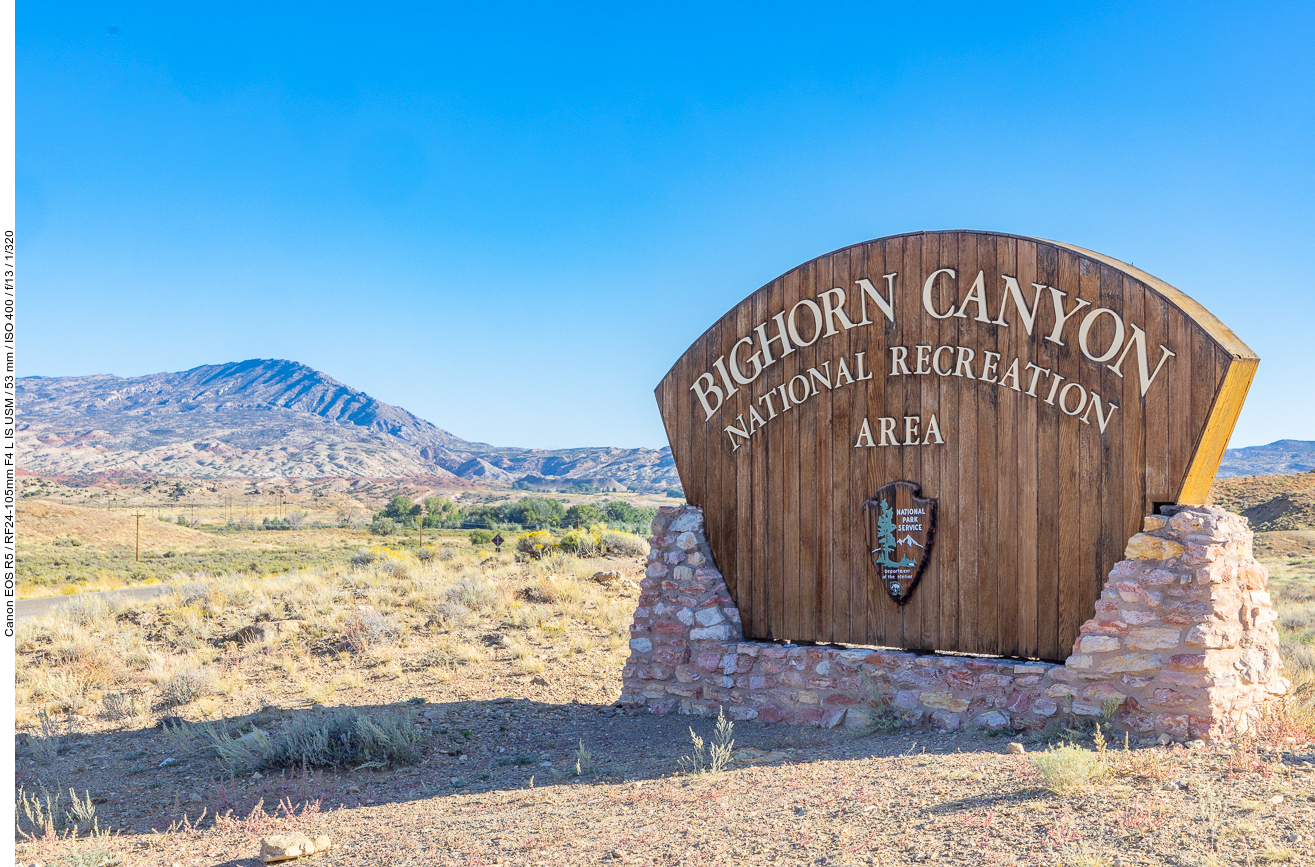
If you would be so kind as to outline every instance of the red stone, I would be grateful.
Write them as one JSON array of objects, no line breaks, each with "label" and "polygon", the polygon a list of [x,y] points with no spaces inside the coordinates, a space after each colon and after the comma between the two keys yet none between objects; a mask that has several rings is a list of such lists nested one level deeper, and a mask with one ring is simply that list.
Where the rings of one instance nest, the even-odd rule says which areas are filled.
[{"label": "red stone", "polygon": [[804,725],[815,726],[820,722],[822,715],[820,708],[794,708],[783,712],[782,717],[787,724],[802,726]]},{"label": "red stone", "polygon": [[782,721],[783,715],[779,708],[773,705],[768,704],[758,708],[758,719],[767,724],[774,724]]},{"label": "red stone", "polygon": [[823,704],[846,706],[852,706],[862,704],[863,700],[842,692],[837,692],[826,695],[823,700]]}]

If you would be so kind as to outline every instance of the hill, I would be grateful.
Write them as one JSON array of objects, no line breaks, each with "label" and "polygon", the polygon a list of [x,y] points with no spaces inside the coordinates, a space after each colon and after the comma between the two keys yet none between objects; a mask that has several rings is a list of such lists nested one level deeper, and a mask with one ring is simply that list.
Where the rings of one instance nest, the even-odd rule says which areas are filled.
[{"label": "hill", "polygon": [[1294,530],[1315,530],[1315,471],[1292,475],[1263,475],[1229,478],[1217,478],[1212,486],[1210,498],[1212,503],[1241,514],[1249,519],[1253,528],[1259,531]]},{"label": "hill", "polygon": [[23,468],[37,474],[67,476],[137,476],[144,474],[199,478],[390,478],[436,476],[506,484],[529,478],[535,487],[583,485],[658,490],[679,484],[669,449],[584,448],[561,450],[524,449],[468,442],[399,407],[389,405],[294,361],[257,359],[132,378],[103,375],[72,377],[24,377],[17,380],[18,442]]},{"label": "hill", "polygon": [[1281,440],[1265,445],[1226,450],[1218,474],[1222,478],[1243,476],[1300,473],[1315,470],[1315,442],[1291,440]]}]

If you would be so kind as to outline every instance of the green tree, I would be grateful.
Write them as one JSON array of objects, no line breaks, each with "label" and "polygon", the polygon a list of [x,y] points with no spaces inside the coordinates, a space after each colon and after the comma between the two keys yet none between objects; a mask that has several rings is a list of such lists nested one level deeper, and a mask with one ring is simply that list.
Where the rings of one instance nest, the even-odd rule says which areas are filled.
[{"label": "green tree", "polygon": [[448,526],[460,522],[462,515],[462,510],[448,499],[439,497],[428,497],[424,503],[426,514],[424,523],[426,527]]},{"label": "green tree", "polygon": [[512,522],[528,527],[558,526],[565,517],[566,511],[565,507],[558,501],[546,498],[524,498],[508,509],[507,516]]},{"label": "green tree", "polygon": [[402,521],[419,516],[422,510],[421,506],[415,503],[408,497],[399,495],[392,498],[388,505],[379,513],[380,516],[397,521]]},{"label": "green tree", "polygon": [[570,527],[587,528],[604,521],[604,514],[600,509],[591,504],[578,504],[570,507],[566,510],[563,520],[564,525]]}]

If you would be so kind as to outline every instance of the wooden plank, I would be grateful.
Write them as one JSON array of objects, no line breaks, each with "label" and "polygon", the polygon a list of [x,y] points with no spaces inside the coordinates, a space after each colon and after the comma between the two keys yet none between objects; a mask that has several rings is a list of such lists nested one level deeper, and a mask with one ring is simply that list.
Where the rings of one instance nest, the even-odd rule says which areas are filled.
[{"label": "wooden plank", "polygon": [[[768,614],[770,583],[768,560],[769,529],[774,506],[771,499],[774,489],[768,472],[770,444],[776,432],[764,401],[755,401],[761,413],[765,413],[768,423],[758,435],[763,440],[755,444],[753,454],[753,483],[754,489],[752,538],[752,589],[749,595],[752,607],[751,616],[746,622],[751,623],[751,631],[746,631],[746,636],[767,637],[771,635],[771,626]],[[754,326],[769,319],[770,286],[753,295],[751,320]],[[761,395],[768,390],[771,378],[769,373],[763,375],[757,394]]]},{"label": "wooden plank", "polygon": [[[1128,539],[1142,528],[1142,518],[1149,513],[1147,490],[1148,479],[1146,459],[1149,430],[1146,408],[1137,398],[1137,392],[1129,392],[1130,381],[1118,377],[1106,368],[1102,380],[1110,401],[1118,403],[1120,417],[1112,420],[1110,424],[1119,426],[1121,454],[1116,464],[1111,462],[1112,470],[1118,473],[1120,489],[1120,515],[1109,526],[1117,528],[1117,533],[1106,556],[1106,571],[1121,558]],[[1147,322],[1146,309],[1152,305],[1130,276],[1119,274],[1119,281],[1122,292],[1122,309],[1129,321]],[[1154,405],[1164,408],[1164,401],[1151,401]],[[1107,571],[1101,577],[1102,581],[1109,575]]]},{"label": "wooden plank", "polygon": [[[783,407],[778,407],[778,414],[772,434],[769,470],[771,488],[768,537],[771,598],[771,638],[780,640],[787,637],[787,614],[790,604],[785,577],[786,530],[791,516],[786,515],[787,501],[787,460],[793,457],[789,450],[791,444],[788,430],[790,417]],[[769,311],[783,310],[785,301],[784,276],[773,283],[770,292]],[[784,377],[784,365],[779,361],[771,369],[773,374],[768,385],[780,385]]]},{"label": "wooden plank", "polygon": [[[998,330],[995,351],[999,356],[993,375],[987,373],[985,359],[978,369],[982,382],[978,388],[992,391],[998,404],[997,455],[996,471],[999,482],[996,492],[997,525],[994,534],[997,553],[998,643],[997,652],[1003,655],[1020,656],[1019,629],[1019,481],[1020,470],[1018,432],[1019,426],[1019,406],[1016,392],[986,383],[987,379],[999,380],[1001,363],[1024,354],[1029,340],[1024,324],[1012,309],[1005,321],[1011,324]],[[997,273],[1018,276],[1017,239],[1001,237],[997,243]],[[1003,297],[1003,279],[992,288]],[[1030,285],[1023,282],[1024,290]]]},{"label": "wooden plank", "polygon": [[[1059,619],[1060,567],[1059,536],[1061,488],[1059,454],[1059,415],[1042,402],[1048,387],[1038,379],[1034,385],[1032,379],[1036,372],[1031,370],[1024,378],[1023,387],[1027,389],[1037,420],[1038,464],[1037,591],[1038,621],[1038,655],[1044,659],[1059,659],[1067,655],[1067,647],[1061,655],[1058,628]],[[1049,287],[1058,285],[1058,251],[1049,245],[1037,244],[1036,279]],[[1050,344],[1034,344],[1033,364],[1048,368],[1055,364],[1058,350]],[[1053,324],[1053,314],[1040,322],[1048,333]]]},{"label": "wooden plank", "polygon": [[[865,602],[868,644],[888,645],[899,643],[899,618],[894,611],[894,605],[881,587],[873,578],[873,570],[871,566],[864,570]],[[879,375],[876,358],[869,357],[872,379],[866,382],[867,417],[871,420],[884,413],[887,407],[899,405],[892,386],[893,378]],[[868,497],[886,483],[898,463],[887,456],[890,448],[864,448],[863,491]],[[904,256],[904,237],[894,237],[874,245],[870,252],[880,266],[869,270],[873,276],[901,270]],[[898,340],[899,316],[894,326],[876,320],[876,325],[883,329],[887,345]],[[869,342],[877,346],[881,345],[880,339],[870,338]],[[874,310],[871,314],[874,318],[878,315]]]},{"label": "wooden plank", "polygon": [[[930,577],[935,583],[939,599],[939,621],[935,646],[940,649],[958,648],[961,624],[961,568],[962,550],[959,540],[959,527],[964,513],[960,496],[958,449],[950,446],[962,433],[959,423],[960,389],[954,377],[937,377],[937,399],[938,416],[947,445],[936,449],[938,493],[925,495],[936,496],[939,500]],[[961,272],[960,245],[957,235],[946,235],[941,244],[941,261],[943,266],[955,268],[957,273]],[[940,343],[951,345],[959,345],[959,321],[955,316],[938,322]]]},{"label": "wooden plank", "polygon": [[[1022,390],[1026,388],[1026,378],[1018,391],[1011,391],[1018,406],[1019,476],[1019,544],[1018,609],[1019,613],[1018,642],[1020,656],[1037,657],[1040,653],[1038,614],[1038,549],[1034,540],[1038,538],[1039,514],[1038,491],[1039,456],[1038,441],[1038,402],[1023,395]],[[1037,279],[1037,244],[1019,239],[1017,247],[1018,276],[1021,287],[1031,287]],[[1032,346],[1041,344],[1043,333],[1043,317],[1038,309],[1033,341],[1021,338],[1016,350],[1022,372],[1024,360],[1032,357]]]},{"label": "wooden plank", "polygon": [[[784,636],[791,640],[800,638],[802,626],[800,584],[800,537],[802,517],[800,511],[800,411],[793,407],[783,412],[781,419],[786,446],[783,479],[782,527],[784,540],[782,564],[782,572],[785,594],[785,619]],[[783,302],[777,309],[788,311],[799,300],[800,268],[786,274],[783,284]],[[790,377],[784,372],[783,377],[788,392]]]},{"label": "wooden plank", "polygon": [[[745,448],[745,453],[736,461],[735,488],[736,515],[735,540],[737,553],[736,558],[737,571],[733,584],[728,581],[728,587],[733,598],[752,599],[752,573],[754,566],[754,456],[760,450],[752,440]],[[756,322],[753,318],[753,302],[750,298],[735,307],[735,323],[731,334],[738,335],[749,333]],[[740,386],[745,395],[743,403],[747,410],[754,407],[754,390],[751,386]],[[752,607],[751,601],[741,609],[742,625],[745,618],[745,610]],[[763,430],[756,430],[754,436],[761,434]]]},{"label": "wooden plank", "polygon": [[[975,393],[977,407],[977,429],[976,458],[978,478],[976,502],[982,506],[976,509],[977,533],[980,545],[977,565],[978,601],[976,650],[981,653],[996,654],[1000,652],[999,616],[999,583],[997,569],[999,556],[998,515],[996,507],[998,498],[999,458],[997,431],[999,421],[998,390],[982,386],[974,381],[965,381],[964,385]],[[996,251],[996,239],[994,235],[983,234],[978,236],[978,256],[976,265],[983,273],[984,280],[999,273]],[[970,320],[969,327],[975,330],[972,345],[978,347],[977,358],[981,357],[986,350],[996,350],[999,326]],[[995,316],[988,306],[987,316]]]},{"label": "wooden plank", "polygon": [[[1170,408],[1172,400],[1157,399],[1142,403],[1137,374],[1122,376],[1123,390],[1122,406],[1131,418],[1140,411],[1143,419],[1143,436],[1145,452],[1145,477],[1146,497],[1142,511],[1145,516],[1153,513],[1153,503],[1177,501],[1170,484]],[[1142,301],[1144,328],[1149,346],[1174,345],[1168,322],[1168,302],[1160,296],[1148,296],[1140,286],[1135,293]],[[1186,383],[1178,383],[1176,368],[1167,372],[1175,377],[1171,381],[1178,384],[1175,393]]]},{"label": "wooden plank", "polygon": [[[1170,340],[1169,347],[1178,353],[1170,362],[1174,367],[1176,387],[1168,395],[1169,410],[1168,439],[1168,473],[1171,491],[1180,491],[1185,478],[1193,439],[1190,427],[1191,422],[1193,362],[1193,344],[1188,320],[1183,313],[1175,308],[1167,308]],[[1137,374],[1132,370],[1124,370],[1125,378],[1137,381]],[[1151,348],[1148,344],[1148,358]]]},{"label": "wooden plank", "polygon": [[[830,581],[822,614],[829,620],[829,641],[852,642],[849,613],[851,598],[850,580],[854,556],[854,537],[850,534],[846,519],[853,502],[850,493],[852,443],[848,442],[849,432],[853,430],[852,412],[854,384],[840,385],[837,364],[833,361],[832,375],[836,386],[831,393],[829,428],[834,434],[827,439],[829,486],[823,486],[818,490],[825,502],[825,518],[821,524],[827,531],[822,543],[828,555],[827,574]],[[851,248],[832,256],[831,285],[844,289],[847,301],[853,296],[852,263],[861,248]],[[831,359],[849,358],[850,330],[843,329],[832,340]]]},{"label": "wooden plank", "polygon": [[[799,559],[797,569],[799,620],[794,638],[813,640],[819,638],[817,586],[819,551],[817,531],[818,523],[817,511],[820,415],[824,398],[818,385],[811,381],[804,391],[818,390],[818,394],[808,398],[793,411],[798,426],[797,463],[799,477]],[[800,336],[812,342],[810,346],[797,348],[799,355],[798,367],[808,380],[807,371],[818,367],[818,346],[821,336],[813,334],[808,313],[801,313],[797,320]],[[819,272],[825,260],[815,260],[800,269],[797,298],[814,299],[819,291]]]},{"label": "wooden plank", "polygon": [[[963,508],[965,503],[974,503],[978,490],[977,441],[977,397],[975,385],[956,378],[953,383],[957,392],[958,414],[956,435],[962,444],[958,452],[958,475],[959,505],[957,523],[959,531],[959,631],[957,646],[975,653],[979,643],[978,619],[980,611],[978,595],[978,575],[980,552],[976,509]],[[958,260],[961,274],[973,268],[977,261],[977,235],[965,232],[958,235]],[[967,341],[970,327],[961,320],[958,326],[960,341]]]},{"label": "wooden plank", "polygon": [[[859,504],[877,490],[869,485],[871,448],[845,448],[851,466],[848,481],[851,497],[846,503],[843,516],[850,535],[845,544],[849,551],[850,585],[850,640],[857,643],[875,644],[877,632],[869,621],[869,591],[872,583],[870,573],[872,567],[865,547],[861,556],[856,553],[863,529]],[[861,246],[853,265],[852,277],[862,275],[869,279],[881,277],[884,261],[880,243],[875,242]],[[851,401],[854,432],[868,415],[869,404],[868,381],[858,380],[852,387]],[[863,334],[851,338],[851,350],[865,352],[865,357],[870,356],[870,347],[884,342]],[[852,375],[860,376],[856,369]]]},{"label": "wooden plank", "polygon": [[[1087,503],[1083,502],[1079,461],[1080,441],[1077,420],[1060,412],[1060,399],[1056,388],[1058,376],[1063,374],[1067,383],[1078,380],[1081,375],[1076,327],[1071,326],[1064,333],[1064,345],[1056,352],[1054,373],[1046,385],[1043,412],[1057,418],[1058,494],[1057,505],[1059,514],[1058,611],[1057,638],[1059,655],[1066,655],[1077,635],[1078,625],[1087,618],[1077,610],[1082,576],[1081,524],[1086,517]],[[1061,249],[1058,254],[1058,288],[1067,295],[1071,304],[1081,297],[1077,254]]]}]

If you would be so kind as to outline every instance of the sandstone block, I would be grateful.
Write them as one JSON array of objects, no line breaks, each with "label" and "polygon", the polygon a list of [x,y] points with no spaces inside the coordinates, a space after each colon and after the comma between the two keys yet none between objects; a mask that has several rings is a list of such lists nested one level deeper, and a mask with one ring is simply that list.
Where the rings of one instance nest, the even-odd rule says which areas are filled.
[{"label": "sandstone block", "polygon": [[1131,537],[1125,549],[1124,558],[1130,560],[1165,560],[1179,557],[1185,550],[1185,546],[1172,540],[1144,533],[1140,533]]},{"label": "sandstone block", "polygon": [[632,638],[629,642],[629,647],[633,650],[642,653],[646,653],[651,652],[652,648],[651,640],[647,638]]},{"label": "sandstone block", "polygon": [[1181,631],[1175,628],[1153,627],[1132,628],[1125,639],[1125,643],[1128,648],[1134,650],[1154,650],[1178,647],[1182,640]]},{"label": "sandstone block", "polygon": [[1119,639],[1110,635],[1103,635],[1089,634],[1081,637],[1078,643],[1078,650],[1082,653],[1093,653],[1114,652],[1120,650],[1121,646]]},{"label": "sandstone block", "polygon": [[1161,657],[1143,653],[1129,653],[1107,658],[1102,661],[1098,669],[1101,673],[1108,674],[1143,671],[1159,668],[1161,664]]},{"label": "sandstone block", "polygon": [[966,710],[971,702],[955,696],[950,691],[927,691],[921,693],[920,698],[921,703],[929,707],[958,714]]}]

